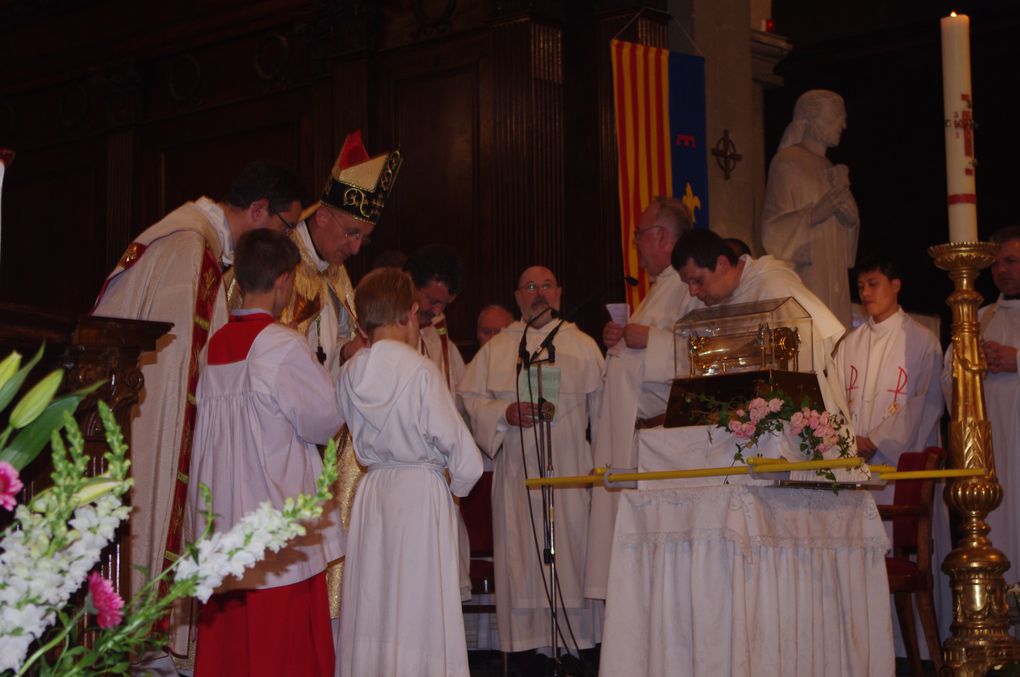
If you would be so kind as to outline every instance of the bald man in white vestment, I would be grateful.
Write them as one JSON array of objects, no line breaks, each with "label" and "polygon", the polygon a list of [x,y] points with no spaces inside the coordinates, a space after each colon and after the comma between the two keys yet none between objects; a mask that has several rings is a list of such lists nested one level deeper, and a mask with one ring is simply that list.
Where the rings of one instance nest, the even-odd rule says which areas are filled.
[{"label": "bald man in white vestment", "polygon": [[[532,356],[549,337],[555,350],[555,364],[542,364],[544,391],[551,400],[556,390],[555,412],[551,422],[551,444],[555,476],[586,474],[592,469],[592,454],[585,435],[592,420],[592,401],[601,385],[603,358],[594,340],[571,323],[554,319],[551,310],[560,308],[561,290],[552,271],[538,266],[523,271],[515,295],[523,317],[493,337],[470,363],[458,389],[469,414],[475,439],[482,450],[495,460],[492,494],[496,608],[501,650],[514,652],[550,646],[551,632],[546,588],[549,584],[549,567],[543,564],[543,516],[541,492],[525,488],[525,477],[539,477],[536,447],[536,424],[540,407],[529,400],[529,391],[539,386],[533,377],[529,386],[527,374],[536,370],[517,369],[521,345]],[[589,648],[601,640],[601,602],[584,599],[583,582],[591,489],[584,488],[557,489],[555,496],[556,569],[562,598],[559,617],[565,640],[559,643],[574,648],[566,623],[570,624],[579,649]],[[537,359],[545,359],[549,352],[542,349]]]}]

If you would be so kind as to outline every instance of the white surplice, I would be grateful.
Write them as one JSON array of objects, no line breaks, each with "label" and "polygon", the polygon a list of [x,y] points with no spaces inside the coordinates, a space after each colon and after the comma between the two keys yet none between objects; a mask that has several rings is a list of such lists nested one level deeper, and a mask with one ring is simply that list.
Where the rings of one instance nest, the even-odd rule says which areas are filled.
[{"label": "white surplice", "polygon": [[[397,341],[383,340],[357,352],[342,369],[337,386],[337,397],[353,436],[358,460],[368,469],[356,494],[350,524],[342,597],[344,601],[336,673],[344,677],[371,675],[469,676],[458,572],[458,526],[452,495],[465,496],[482,473],[482,459],[436,367],[413,348]],[[449,470],[449,485],[443,474]]]},{"label": "white surplice", "polygon": [[[455,342],[448,336],[444,314],[435,317],[431,325],[420,328],[419,350],[435,365],[443,376],[444,380],[459,412],[464,415],[463,405],[456,393],[456,387],[465,370],[464,360]],[[469,535],[463,517],[458,509],[457,513],[459,538],[459,561],[461,596],[463,601],[471,600],[470,559],[470,550]],[[446,346],[444,351],[444,337]]]},{"label": "white surplice", "polygon": [[851,319],[851,305],[848,270],[855,264],[859,231],[859,221],[856,204],[851,196],[853,214],[847,227],[836,214],[818,224],[811,225],[811,210],[819,199],[833,187],[829,178],[831,163],[828,159],[810,152],[797,144],[778,151],[770,164],[762,217],[762,243],[768,253],[791,263],[807,288],[822,300],[842,323],[849,326]]},{"label": "white surplice", "polygon": [[[518,320],[491,339],[471,362],[459,386],[479,448],[495,460],[492,494],[496,607],[501,650],[518,651],[551,645],[548,604],[543,580],[548,582],[548,567],[541,563],[543,516],[541,491],[526,489],[524,477],[539,477],[536,453],[536,428],[511,427],[504,416],[508,405],[517,401],[518,350],[525,324]],[[593,467],[591,450],[585,435],[592,416],[592,400],[601,385],[603,358],[594,340],[570,323],[563,323],[553,342],[559,378],[558,404],[550,427],[555,476],[587,474]],[[556,569],[561,591],[560,622],[568,642],[573,643],[565,625],[568,617],[579,648],[591,647],[600,640],[601,603],[584,599],[583,581],[591,490],[586,488],[556,489],[555,504]],[[553,320],[540,329],[528,328],[526,347],[532,354],[559,323]],[[529,393],[521,392],[520,399],[526,402]]]},{"label": "white surplice", "polygon": [[[190,536],[200,535],[205,525],[198,489],[201,482],[212,490],[216,532],[225,532],[267,500],[280,510],[286,499],[301,493],[314,494],[316,481],[323,468],[316,444],[326,444],[343,423],[330,377],[316,359],[303,336],[279,324],[269,324],[256,337],[245,360],[226,364],[203,364],[197,393],[198,409],[188,490],[187,521]],[[241,579],[229,577],[217,591],[275,588],[303,581],[324,571],[328,563],[343,555],[343,536],[338,508],[332,500],[317,521],[305,524],[307,532],[246,571]]]},{"label": "white surplice", "polygon": [[433,324],[420,328],[421,350],[438,368],[448,386],[450,392],[455,394],[457,385],[465,370],[465,362],[455,342],[445,333],[447,350],[443,350],[443,336],[440,332],[446,332],[446,327],[436,327],[445,320],[443,315],[439,315],[434,319]]},{"label": "white surplice", "polygon": [[[604,383],[598,408],[599,427],[592,443],[594,466],[610,465],[615,468],[637,467],[634,442],[635,419],[655,417],[665,411],[675,370],[673,325],[677,319],[686,313],[691,300],[687,286],[673,267],[669,266],[654,278],[649,292],[630,319],[631,323],[649,325],[648,345],[643,349],[628,348],[622,339],[607,351],[604,373]],[[618,492],[596,489],[592,495],[585,577],[585,597],[601,599],[605,598],[614,523],[619,496]]]},{"label": "white surplice", "polygon": [[[846,397],[855,433],[871,439],[879,449],[869,463],[896,466],[903,451],[920,451],[939,443],[938,426],[944,407],[939,381],[941,366],[941,348],[935,335],[912,319],[901,308],[890,317],[878,324],[870,317],[865,324],[848,333],[838,346],[836,356],[837,371]],[[885,504],[893,502],[893,483],[875,495],[876,503]]]},{"label": "white surplice", "polygon": [[[232,261],[233,241],[222,209],[206,197],[179,207],[134,239],[147,247],[141,258],[126,270],[119,266],[112,274],[92,314],[101,316],[168,322],[175,326],[157,342],[155,354],[144,354],[141,361],[144,384],[139,409],[131,424],[132,468],[130,562],[135,566],[146,567],[153,576],[163,569],[166,540],[170,521],[172,499],[182,439],[195,310],[205,247],[210,247],[213,256],[224,263]],[[216,296],[209,329],[210,335],[227,322],[226,294],[221,286]],[[136,591],[145,584],[146,575],[131,569],[131,591]],[[174,651],[187,653],[187,639],[175,638]]]}]

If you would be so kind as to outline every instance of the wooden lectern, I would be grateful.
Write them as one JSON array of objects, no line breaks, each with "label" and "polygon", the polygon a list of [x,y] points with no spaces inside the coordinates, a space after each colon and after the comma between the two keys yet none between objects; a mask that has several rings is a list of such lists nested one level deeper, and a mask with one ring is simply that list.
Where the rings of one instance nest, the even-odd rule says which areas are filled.
[{"label": "wooden lectern", "polygon": [[[85,449],[92,460],[88,470],[90,476],[104,472],[106,443],[96,404],[100,398],[111,407],[129,445],[132,408],[138,403],[143,381],[139,360],[143,352],[154,350],[158,339],[173,326],[169,323],[86,316],[76,318],[18,305],[0,304],[0,359],[15,349],[27,358],[32,356],[43,343],[46,347],[42,360],[29,376],[28,387],[55,368],[65,369],[62,391],[74,390],[104,380],[104,385],[81,402],[75,416],[86,441]],[[125,522],[120,528],[116,540],[104,551],[100,565],[102,574],[114,583],[122,597],[129,592],[130,550],[127,546],[128,526]],[[20,473],[25,487],[20,501],[26,501],[49,485],[52,468],[49,454],[45,452]]]}]

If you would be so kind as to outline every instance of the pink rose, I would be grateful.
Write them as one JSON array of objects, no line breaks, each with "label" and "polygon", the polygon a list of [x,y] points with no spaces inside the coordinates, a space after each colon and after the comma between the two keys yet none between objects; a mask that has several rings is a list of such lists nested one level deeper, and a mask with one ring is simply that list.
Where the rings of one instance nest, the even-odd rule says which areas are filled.
[{"label": "pink rose", "polygon": [[746,416],[746,412],[743,408],[739,408],[735,410],[734,415],[738,418],[742,419]]},{"label": "pink rose", "polygon": [[728,428],[731,432],[735,434],[739,434],[739,432],[742,428],[742,423],[737,420],[730,420],[728,424]]},{"label": "pink rose", "polygon": [[764,418],[769,412],[768,405],[764,399],[759,397],[751,401],[748,406],[751,420],[756,423]]},{"label": "pink rose", "polygon": [[9,463],[5,461],[0,461],[0,506],[9,511],[14,509],[17,503],[16,498],[17,494],[23,487],[18,471]]},{"label": "pink rose", "polygon": [[777,413],[781,410],[783,403],[782,399],[777,398],[773,398],[768,401],[768,408],[771,413]]},{"label": "pink rose", "polygon": [[800,435],[806,423],[805,416],[802,412],[796,412],[790,417],[791,432],[795,435]]},{"label": "pink rose", "polygon": [[117,626],[122,620],[122,610],[124,606],[124,601],[114,590],[110,581],[104,578],[97,572],[92,572],[88,578],[89,593],[93,606],[96,611],[99,628],[109,628]]},{"label": "pink rose", "polygon": [[743,424],[741,432],[741,437],[748,439],[754,436],[756,430],[756,426],[752,423],[748,422]]}]

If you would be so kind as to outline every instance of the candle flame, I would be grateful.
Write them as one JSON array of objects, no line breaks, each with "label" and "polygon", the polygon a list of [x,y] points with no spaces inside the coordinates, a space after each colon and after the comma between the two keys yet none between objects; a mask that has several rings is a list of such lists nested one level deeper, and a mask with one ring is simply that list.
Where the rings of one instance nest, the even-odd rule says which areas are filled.
[{"label": "candle flame", "polygon": [[952,11],[950,15],[952,17],[956,17],[957,15],[958,14],[954,11]]}]

